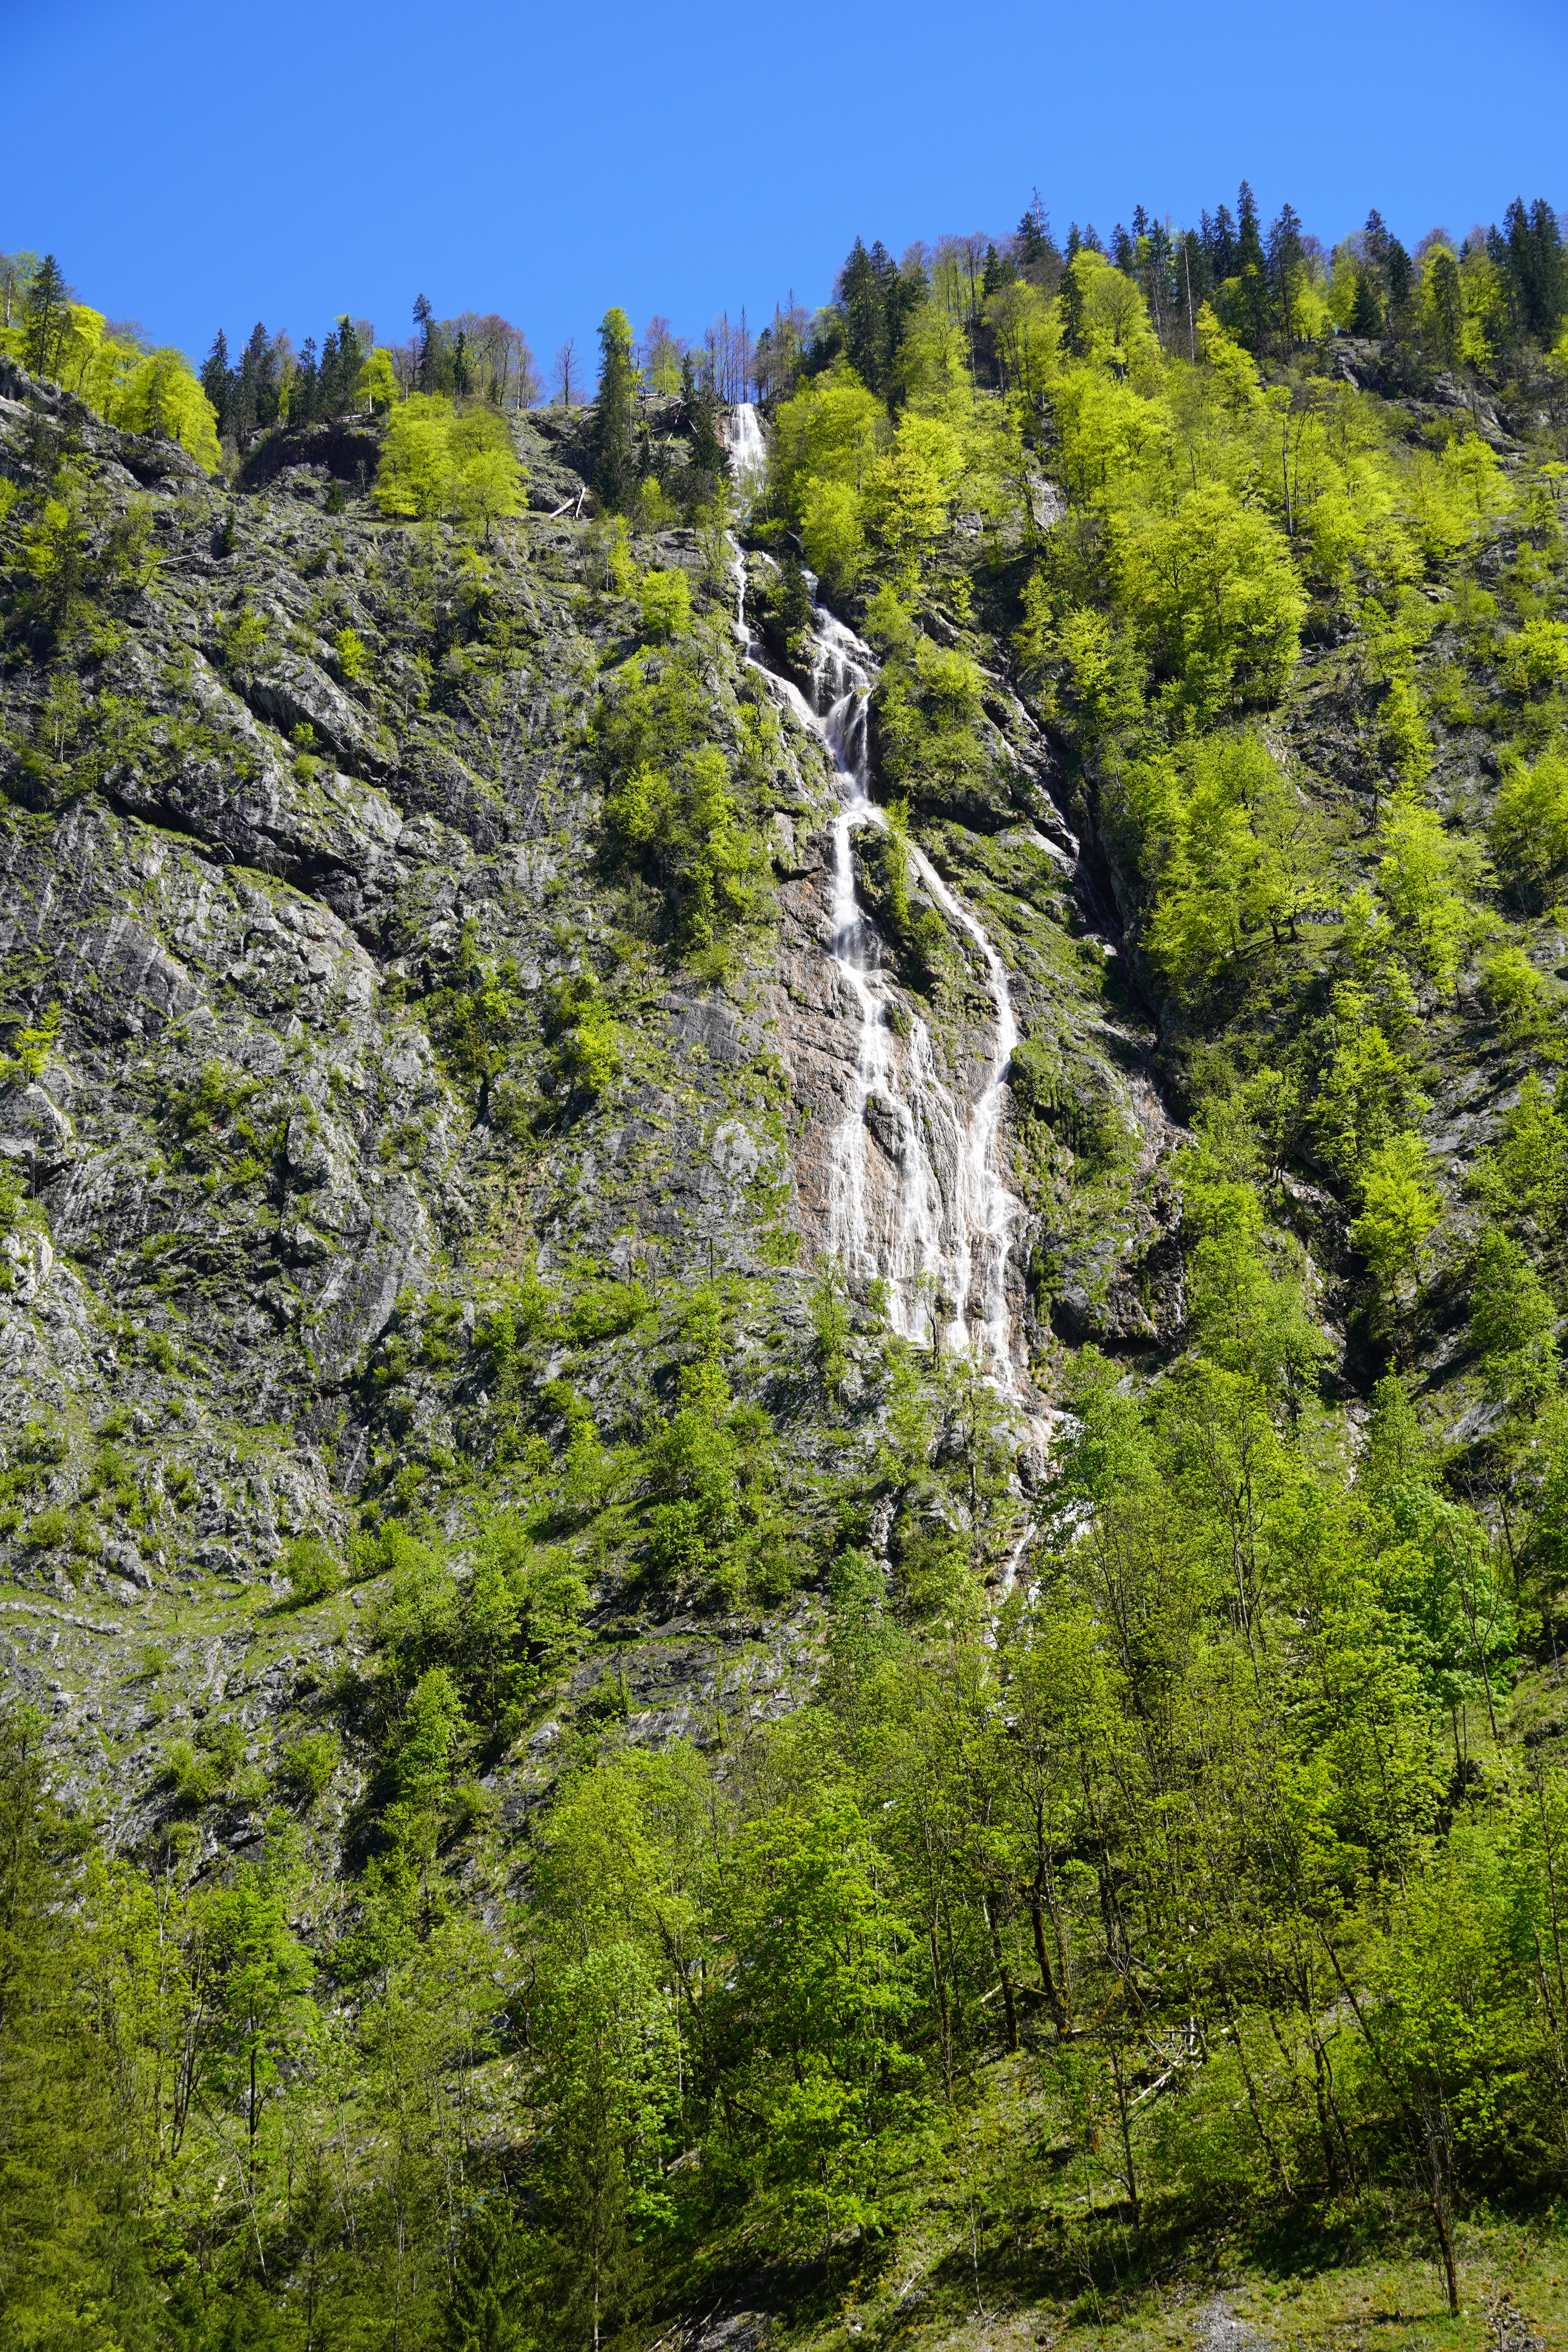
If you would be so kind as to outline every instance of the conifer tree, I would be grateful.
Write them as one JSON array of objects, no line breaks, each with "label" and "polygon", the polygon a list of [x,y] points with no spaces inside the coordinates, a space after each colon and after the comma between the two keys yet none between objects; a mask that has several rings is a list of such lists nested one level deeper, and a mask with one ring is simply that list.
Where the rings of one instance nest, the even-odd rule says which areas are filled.
[{"label": "conifer tree", "polygon": [[317,351],[314,337],[307,337],[301,349],[289,388],[289,421],[292,425],[312,423],[320,414]]},{"label": "conifer tree", "polygon": [[68,294],[63,277],[53,254],[47,254],[31,279],[27,291],[24,346],[28,368],[37,375],[52,375],[68,314]]},{"label": "conifer tree", "polygon": [[1236,322],[1239,337],[1255,353],[1262,349],[1267,334],[1268,299],[1268,263],[1262,239],[1257,203],[1248,183],[1244,180],[1239,187],[1235,254],[1235,274],[1241,278],[1239,315]]},{"label": "conifer tree", "polygon": [[595,458],[595,488],[604,506],[611,511],[624,511],[635,487],[636,473],[632,423],[633,405],[638,379],[633,355],[633,334],[627,315],[617,306],[606,310],[599,330],[601,362],[592,441]]},{"label": "conifer tree", "polygon": [[230,367],[226,332],[220,327],[200,373],[202,389],[214,408],[217,432],[221,437],[228,428],[236,388],[234,373]]},{"label": "conifer tree", "polygon": [[884,340],[880,289],[870,255],[858,236],[840,275],[838,299],[844,320],[844,348],[848,361],[868,388],[879,392],[882,386]]},{"label": "conifer tree", "polygon": [[1216,289],[1237,272],[1238,264],[1235,226],[1227,207],[1221,204],[1212,219],[1205,210],[1201,215],[1201,233],[1213,284]]},{"label": "conifer tree", "polygon": [[1383,316],[1376,287],[1371,270],[1363,268],[1357,274],[1354,304],[1350,321],[1351,332],[1358,337],[1372,339],[1382,334]]}]

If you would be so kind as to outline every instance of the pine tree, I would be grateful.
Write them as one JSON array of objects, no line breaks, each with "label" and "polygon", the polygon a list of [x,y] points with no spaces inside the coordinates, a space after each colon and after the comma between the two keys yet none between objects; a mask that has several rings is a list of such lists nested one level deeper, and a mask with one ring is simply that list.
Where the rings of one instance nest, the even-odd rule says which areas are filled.
[{"label": "pine tree", "polygon": [[1086,249],[1079,242],[1077,223],[1069,226],[1066,269],[1058,299],[1061,318],[1063,348],[1071,357],[1082,357],[1084,351],[1083,318],[1083,297],[1079,277],[1072,266],[1079,251]]},{"label": "pine tree", "polygon": [[1026,210],[1015,233],[1015,256],[1020,266],[1026,268],[1045,257],[1047,240],[1032,211]]},{"label": "pine tree", "polygon": [[355,387],[363,358],[355,331],[349,319],[344,315],[323,342],[318,378],[319,413],[324,417],[336,417],[349,411],[354,404]]},{"label": "pine tree", "polygon": [[1002,285],[1011,282],[1014,273],[1012,268],[999,252],[994,242],[989,242],[986,248],[982,289],[984,296],[988,297],[998,290]]},{"label": "pine tree", "polygon": [[1390,237],[1385,260],[1385,278],[1391,309],[1397,310],[1405,301],[1409,294],[1413,274],[1413,267],[1408,254],[1399,239]]},{"label": "pine tree", "polygon": [[439,350],[439,330],[435,321],[432,306],[422,291],[416,298],[413,310],[413,320],[420,338],[420,351],[416,372],[419,389],[427,394],[437,389]]}]

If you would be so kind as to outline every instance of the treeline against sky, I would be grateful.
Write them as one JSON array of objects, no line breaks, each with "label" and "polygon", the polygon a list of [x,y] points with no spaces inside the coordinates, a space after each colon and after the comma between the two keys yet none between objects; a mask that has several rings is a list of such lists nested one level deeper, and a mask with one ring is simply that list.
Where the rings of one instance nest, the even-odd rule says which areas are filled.
[{"label": "treeline against sky", "polygon": [[[1363,227],[1327,247],[1287,202],[1267,225],[1245,180],[1233,212],[1224,202],[1184,228],[1140,206],[1106,238],[1074,221],[1059,243],[1037,197],[1010,236],[974,232],[911,245],[896,262],[882,244],[856,241],[827,304],[814,313],[790,298],[753,336],[744,308],[689,339],[655,313],[634,350],[641,389],[658,396],[699,391],[718,401],[787,396],[800,378],[846,358],[870,390],[898,397],[897,354],[907,322],[933,294],[967,323],[978,382],[1005,392],[1018,376],[1020,331],[1032,295],[1062,304],[1069,350],[1080,329],[1072,264],[1081,251],[1102,256],[1139,293],[1162,350],[1195,358],[1198,317],[1206,303],[1242,348],[1274,362],[1334,334],[1391,341],[1405,367],[1506,368],[1527,346],[1549,347],[1568,317],[1568,257],[1560,216],[1546,197],[1510,202],[1500,225],[1475,225],[1461,237],[1436,226],[1408,249],[1373,208]],[[242,446],[275,425],[319,422],[424,394],[522,410],[547,393],[524,331],[496,311],[438,317],[423,292],[415,302],[410,337],[381,343],[370,320],[342,314],[318,342],[258,323],[234,349],[220,328],[198,373],[210,417],[192,404],[193,371],[177,352],[152,349],[135,322],[111,323],[71,295],[52,256],[0,255],[5,345],[132,430],[166,430],[203,455],[215,436]],[[572,338],[555,350],[548,392],[569,407],[589,397],[591,364]]]}]

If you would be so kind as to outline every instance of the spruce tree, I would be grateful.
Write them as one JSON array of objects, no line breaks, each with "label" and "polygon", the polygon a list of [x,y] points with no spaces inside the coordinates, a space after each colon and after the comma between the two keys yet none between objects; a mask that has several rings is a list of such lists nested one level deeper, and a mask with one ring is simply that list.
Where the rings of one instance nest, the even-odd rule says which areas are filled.
[{"label": "spruce tree", "polygon": [[58,362],[58,350],[68,320],[68,309],[66,285],[54,256],[47,254],[27,286],[24,349],[30,372],[38,376],[51,375]]},{"label": "spruce tree", "polygon": [[1546,345],[1568,308],[1568,263],[1556,217],[1546,199],[1538,197],[1527,213],[1522,197],[1515,197],[1505,214],[1506,268],[1513,310],[1521,331]]},{"label": "spruce tree", "polygon": [[595,488],[602,503],[610,511],[624,511],[636,486],[636,475],[632,417],[638,374],[633,358],[633,333],[626,312],[617,306],[606,310],[599,330],[601,362],[592,441],[595,457]]},{"label": "spruce tree", "polygon": [[1235,273],[1242,279],[1239,315],[1236,322],[1241,339],[1255,352],[1262,351],[1267,336],[1268,300],[1268,268],[1256,200],[1247,182],[1242,181],[1239,190],[1235,253]]},{"label": "spruce tree", "polygon": [[420,351],[416,371],[419,389],[426,394],[434,392],[437,387],[439,331],[434,320],[433,308],[422,291],[416,298],[413,310],[413,320],[420,338]]},{"label": "spruce tree", "polygon": [[1391,310],[1397,310],[1405,301],[1409,294],[1413,274],[1413,267],[1409,255],[1398,238],[1390,238],[1385,261],[1385,277]]},{"label": "spruce tree", "polygon": [[320,412],[317,352],[314,337],[306,337],[290,384],[289,398],[289,424],[299,425],[314,422]]},{"label": "spruce tree", "polygon": [[1294,338],[1293,310],[1296,278],[1304,259],[1301,220],[1289,202],[1282,206],[1270,227],[1268,250],[1268,269],[1274,306],[1288,349]]},{"label": "spruce tree", "polygon": [[874,392],[881,390],[884,340],[881,293],[870,256],[858,236],[840,274],[838,300],[844,320],[844,345],[847,356],[864,383]]},{"label": "spruce tree", "polygon": [[1383,315],[1377,289],[1370,269],[1363,268],[1357,272],[1355,298],[1350,323],[1352,333],[1357,337],[1370,339],[1380,336],[1383,329]]},{"label": "spruce tree", "polygon": [[217,434],[221,437],[229,427],[235,394],[235,378],[229,363],[226,332],[220,327],[200,373],[201,386],[215,412]]}]

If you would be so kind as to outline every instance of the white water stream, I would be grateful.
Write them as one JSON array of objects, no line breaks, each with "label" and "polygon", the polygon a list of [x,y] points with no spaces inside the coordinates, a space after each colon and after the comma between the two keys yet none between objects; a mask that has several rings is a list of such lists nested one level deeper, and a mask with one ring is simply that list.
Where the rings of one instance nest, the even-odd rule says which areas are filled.
[{"label": "white water stream", "polygon": [[[869,797],[867,702],[879,671],[872,651],[819,602],[813,610],[814,660],[811,699],[757,659],[745,614],[745,565],[736,549],[737,629],[744,656],[827,748],[841,780],[841,803],[834,826],[833,958],[858,1019],[858,1050],[850,1099],[830,1142],[828,1241],[853,1282],[886,1281],[895,1327],[910,1339],[925,1339],[932,1306],[940,1299],[951,1348],[970,1348],[996,1385],[1021,1402],[1021,1384],[1006,1296],[1007,1255],[1025,1212],[1000,1167],[1004,1086],[1017,1035],[1005,965],[977,918],[911,843],[910,861],[924,890],[980,951],[994,1017],[985,1077],[972,1105],[957,1098],[937,1075],[929,1027],[900,1003],[881,972],[879,938],[858,898],[852,846],[856,827],[886,822]],[[766,452],[754,407],[745,403],[731,411],[731,470],[746,484],[759,480]]]}]

